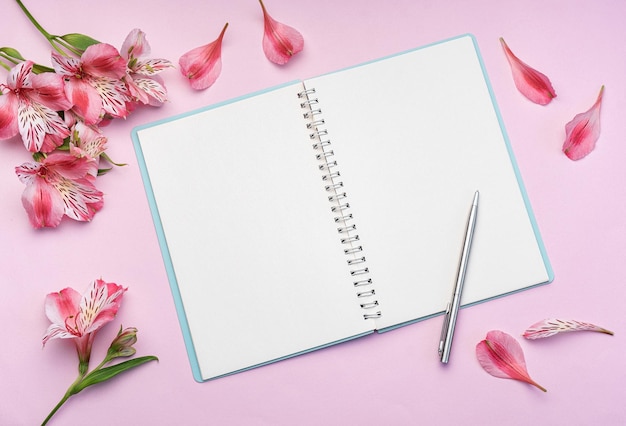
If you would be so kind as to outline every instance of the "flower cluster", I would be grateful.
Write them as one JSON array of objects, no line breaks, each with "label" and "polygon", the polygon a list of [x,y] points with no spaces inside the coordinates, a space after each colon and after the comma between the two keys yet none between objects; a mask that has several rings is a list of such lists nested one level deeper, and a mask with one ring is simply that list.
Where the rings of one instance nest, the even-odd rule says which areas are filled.
[{"label": "flower cluster", "polygon": [[158,73],[173,65],[166,59],[145,59],[150,52],[150,47],[143,32],[138,29],[133,29],[121,45],[121,51],[111,45],[81,34],[51,35],[40,26],[18,0],[19,4],[33,23],[49,41],[54,49],[51,55],[51,67],[42,66],[24,58],[16,49],[0,48],[0,64],[9,70],[6,83],[0,83],[0,139],[8,139],[19,135],[27,151],[31,153],[34,161],[26,162],[15,168],[17,176],[26,186],[22,196],[22,202],[32,225],[37,228],[58,226],[64,216],[79,221],[89,221],[103,205],[103,194],[95,186],[96,177],[110,169],[100,168],[100,159],[113,163],[105,153],[107,140],[101,128],[113,119],[126,117],[139,105],[158,106],[167,100],[167,91]]},{"label": "flower cluster", "polygon": [[43,345],[54,339],[68,339],[73,341],[77,350],[79,376],[68,389],[63,397],[42,423],[46,424],[50,419],[67,400],[87,387],[106,381],[121,373],[150,361],[157,360],[155,356],[145,356],[131,359],[105,367],[109,363],[116,358],[129,357],[135,354],[136,350],[133,346],[137,340],[137,328],[131,327],[120,330],[112,342],[103,361],[89,372],[89,363],[93,344],[97,331],[114,319],[120,307],[126,288],[114,283],[108,283],[100,279],[93,281],[83,295],[72,288],[66,288],[58,292],[47,294],[45,302],[45,312],[51,323],[48,328],[43,338]]},{"label": "flower cluster", "polygon": [[[585,112],[577,114],[565,127],[566,134],[562,149],[563,153],[572,160],[578,160],[583,158],[593,151],[600,134],[600,112],[604,87],[602,85],[597,100],[591,108]],[[540,105],[548,105],[557,95],[548,77],[522,61],[513,53],[504,40],[500,39],[504,52],[511,69],[515,86],[529,100]]]},{"label": "flower cluster", "polygon": [[[104,160],[110,165],[117,165],[106,154],[107,139],[101,128],[115,118],[125,118],[140,105],[159,106],[167,101],[167,90],[159,74],[174,65],[167,59],[148,59],[151,50],[144,31],[133,29],[122,44],[120,50],[108,43],[103,43],[83,34],[72,33],[59,36],[48,33],[34,18],[20,0],[16,1],[25,14],[52,46],[51,68],[26,59],[14,48],[0,47],[0,66],[8,70],[7,83],[0,83],[0,139],[8,139],[19,136],[34,159],[14,168],[17,176],[26,186],[22,196],[22,203],[34,228],[57,227],[64,217],[79,221],[90,221],[103,205],[103,193],[95,187],[96,177],[112,169],[100,167],[100,161]],[[179,58],[180,71],[194,89],[201,90],[210,87],[221,74],[221,46],[228,23],[215,41],[187,52]],[[263,50],[269,61],[282,65],[304,48],[303,36],[295,29],[273,19],[260,0],[264,21]]]}]

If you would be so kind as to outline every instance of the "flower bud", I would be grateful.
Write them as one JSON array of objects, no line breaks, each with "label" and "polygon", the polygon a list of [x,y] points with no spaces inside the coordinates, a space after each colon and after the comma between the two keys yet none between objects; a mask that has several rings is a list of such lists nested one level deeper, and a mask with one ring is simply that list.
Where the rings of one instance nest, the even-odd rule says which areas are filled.
[{"label": "flower bud", "polygon": [[118,334],[111,344],[107,353],[107,358],[111,359],[119,357],[128,357],[133,355],[136,353],[136,349],[132,347],[137,341],[137,329],[134,327],[125,328],[122,332],[122,326]]}]

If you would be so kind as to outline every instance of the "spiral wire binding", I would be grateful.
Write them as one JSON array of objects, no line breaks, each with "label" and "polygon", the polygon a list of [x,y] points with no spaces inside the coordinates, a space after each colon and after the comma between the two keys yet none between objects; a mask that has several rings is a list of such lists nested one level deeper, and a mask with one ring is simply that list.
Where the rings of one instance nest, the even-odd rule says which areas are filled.
[{"label": "spiral wire binding", "polygon": [[345,246],[344,251],[353,281],[360,307],[366,311],[363,315],[364,320],[382,317],[372,280],[368,277],[370,273],[357,230],[357,225],[351,222],[355,219],[349,211],[348,194],[343,189],[344,185],[338,167],[337,161],[333,159],[334,151],[330,148],[331,142],[328,136],[328,131],[324,128],[325,120],[321,117],[322,113],[316,93],[315,87],[299,92],[297,96],[301,100],[300,107],[304,110],[303,115],[304,119],[308,120],[306,127],[310,131],[309,136],[313,142],[312,146],[324,184],[325,191],[329,193],[328,200],[331,204],[331,211],[335,213],[334,222],[338,225],[337,230],[341,244]]}]

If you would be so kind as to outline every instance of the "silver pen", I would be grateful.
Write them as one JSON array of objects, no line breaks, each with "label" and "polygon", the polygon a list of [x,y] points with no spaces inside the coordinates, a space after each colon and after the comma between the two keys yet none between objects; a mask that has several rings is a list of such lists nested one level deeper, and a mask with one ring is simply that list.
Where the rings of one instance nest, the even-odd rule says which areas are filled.
[{"label": "silver pen", "polygon": [[457,318],[460,307],[460,303],[471,247],[476,222],[479,196],[479,192],[476,190],[473,200],[467,223],[466,231],[460,260],[457,273],[457,277],[451,300],[447,306],[438,349],[440,357],[442,363],[448,363]]}]

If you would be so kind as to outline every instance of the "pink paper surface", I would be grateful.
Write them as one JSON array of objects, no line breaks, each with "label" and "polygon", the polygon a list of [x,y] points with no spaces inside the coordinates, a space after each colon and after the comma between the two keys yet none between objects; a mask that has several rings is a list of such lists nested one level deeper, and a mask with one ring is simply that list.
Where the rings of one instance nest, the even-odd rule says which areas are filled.
[{"label": "pink paper surface", "polygon": [[[223,44],[223,72],[212,89],[195,93],[175,68],[163,74],[171,100],[161,108],[141,108],[125,120],[117,120],[105,129],[111,159],[128,164],[97,180],[97,185],[105,194],[105,206],[88,225],[65,220],[56,230],[32,230],[20,201],[23,185],[17,180],[13,168],[30,158],[17,139],[0,142],[0,257],[2,345],[0,352],[0,425],[39,425],[78,374],[73,344],[55,339],[42,350],[41,339],[48,325],[43,308],[45,294],[70,286],[82,291],[97,277],[129,287],[117,318],[99,332],[91,357],[99,362],[120,325],[138,327],[137,355],[157,355],[160,359],[74,396],[56,415],[51,424],[259,425],[368,424],[468,424],[547,425],[626,424],[623,386],[626,378],[623,302],[626,298],[624,263],[626,256],[626,146],[624,142],[626,101],[626,3],[619,1],[418,1],[265,1],[274,18],[298,29],[305,38],[305,49],[282,68],[265,59],[261,45],[263,22],[260,7],[256,1],[116,0],[95,3],[77,0],[27,1],[26,5],[48,31],[58,34],[81,32],[119,47],[130,30],[137,27],[146,32],[154,56],[176,61],[184,52],[215,39],[226,21],[230,23]],[[436,351],[442,320],[441,316],[385,334],[368,337],[201,385],[193,380],[130,137],[135,126],[296,79],[307,78],[465,33],[476,36],[556,277],[552,284],[460,311],[450,365],[441,366]],[[526,384],[491,377],[480,368],[473,349],[490,329],[499,329],[520,338],[531,376],[549,390],[545,394]],[[602,84],[606,86],[602,114],[602,132],[596,150],[580,162],[572,162],[561,153],[565,123],[592,105]],[[3,4],[0,45],[13,47],[32,60],[49,65],[50,47],[11,0]],[[550,77],[559,96],[545,108],[528,102],[515,88],[498,37],[502,36],[519,57]],[[590,333],[569,334],[542,341],[522,341],[521,334],[527,326],[549,316],[589,321],[615,331],[615,336]],[[172,140],[172,151],[185,140]],[[0,82],[8,74],[0,68]]]}]

